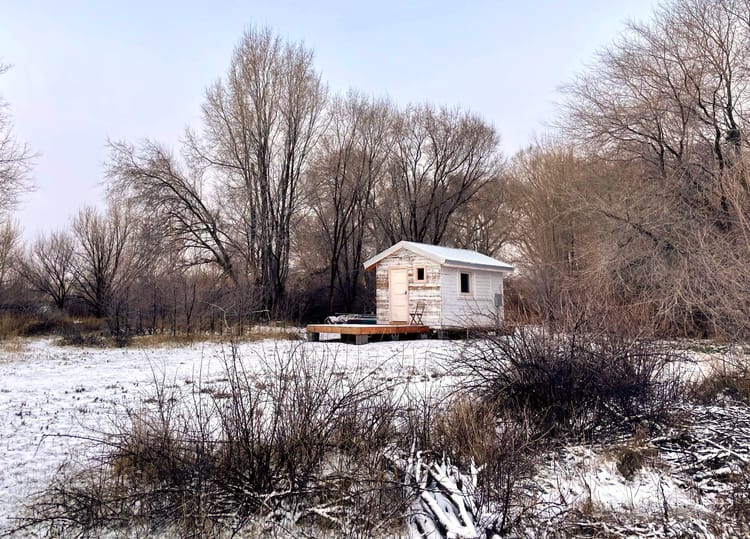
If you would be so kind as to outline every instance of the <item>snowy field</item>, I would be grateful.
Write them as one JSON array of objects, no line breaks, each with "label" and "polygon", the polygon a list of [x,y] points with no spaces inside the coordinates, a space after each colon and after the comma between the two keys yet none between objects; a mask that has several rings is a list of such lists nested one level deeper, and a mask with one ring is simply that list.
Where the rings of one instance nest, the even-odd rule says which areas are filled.
[{"label": "snowy field", "polygon": [[[69,459],[79,458],[87,446],[87,438],[107,431],[113,417],[129,407],[135,407],[143,397],[149,395],[155,379],[164,379],[168,386],[188,388],[199,379],[206,385],[221,376],[229,347],[214,343],[148,348],[105,349],[58,346],[51,339],[8,342],[0,352],[0,531],[7,528],[25,497],[44,488],[57,469]],[[337,343],[305,343],[267,340],[240,344],[239,351],[245,366],[251,368],[276,354],[287,354],[293,347],[302,347],[306,353],[330,357],[350,372],[358,371],[388,380],[432,388],[436,383],[450,383],[441,366],[457,349],[457,344],[432,340],[373,343],[359,347]]]},{"label": "snowy field", "polygon": [[[179,391],[189,391],[199,381],[204,385],[220,380],[229,348],[217,343],[200,343],[187,346],[168,346],[148,348],[107,349],[60,346],[50,339],[5,342],[0,350],[0,534],[11,526],[26,496],[42,490],[63,463],[84,458],[91,441],[110,429],[112,420],[140,403],[158,380]],[[540,517],[552,519],[575,510],[611,512],[634,522],[668,510],[672,518],[690,521],[690,515],[701,515],[692,529],[674,528],[697,537],[710,537],[705,522],[713,522],[729,491],[711,473],[735,473],[737,467],[750,462],[750,418],[745,407],[693,407],[685,412],[699,415],[699,425],[687,435],[665,434],[651,443],[657,456],[633,477],[626,480],[617,469],[612,448],[578,446],[566,448],[542,459],[535,482]],[[288,354],[296,347],[315,357],[333,357],[343,372],[364,374],[434,395],[458,382],[463,374],[450,368],[450,359],[458,354],[463,344],[432,340],[372,343],[365,346],[270,340],[240,344],[239,352],[246,368],[261,368],[264,358]],[[695,361],[684,367],[691,377],[702,376],[716,355],[694,353]],[[658,535],[663,523],[640,529]]]}]

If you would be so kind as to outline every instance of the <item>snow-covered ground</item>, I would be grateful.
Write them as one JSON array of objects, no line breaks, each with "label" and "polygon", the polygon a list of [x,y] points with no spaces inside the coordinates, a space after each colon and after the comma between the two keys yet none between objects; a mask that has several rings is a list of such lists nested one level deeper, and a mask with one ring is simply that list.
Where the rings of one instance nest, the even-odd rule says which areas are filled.
[{"label": "snow-covered ground", "polygon": [[[0,348],[0,532],[8,527],[25,497],[43,489],[60,466],[86,449],[87,439],[107,430],[114,416],[135,405],[150,392],[155,380],[165,380],[168,386],[187,387],[199,379],[205,384],[220,376],[229,350],[227,345],[215,343],[199,343],[188,346],[165,346],[142,349],[137,348],[109,349],[60,346],[50,339],[13,341]],[[263,358],[286,354],[294,347],[302,347],[306,353],[333,358],[344,368],[399,382],[432,385],[449,380],[440,364],[458,349],[456,345],[443,341],[380,342],[358,347],[337,343],[308,343],[266,340],[239,344],[239,354],[247,368],[262,364]]]},{"label": "snow-covered ground", "polygon": [[[61,346],[48,338],[3,343],[0,349],[0,535],[11,526],[25,498],[43,489],[61,465],[84,454],[91,445],[89,439],[107,431],[114,417],[135,406],[151,391],[155,380],[164,380],[168,386],[184,390],[199,380],[204,384],[220,379],[229,347],[218,343],[199,343],[187,346],[164,346],[148,348],[107,349]],[[693,448],[670,449],[674,441],[665,435],[656,460],[648,463],[628,481],[617,470],[613,453],[608,448],[572,447],[545,460],[536,479],[540,505],[558,513],[587,505],[591,509],[639,514],[659,513],[667,505],[671,510],[689,513],[708,511],[704,504],[716,502],[716,497],[702,497],[692,470],[686,468],[685,459],[677,456],[679,451],[696,453]],[[365,374],[432,394],[457,382],[463,374],[450,368],[450,359],[460,352],[462,344],[432,340],[371,343],[365,346],[268,340],[239,344],[239,354],[246,368],[261,368],[264,358],[288,354],[296,347],[316,357],[334,359],[345,372]],[[684,368],[692,378],[703,376],[717,360],[716,354],[696,353],[694,362]],[[739,463],[746,462],[748,449],[728,447],[725,437],[715,442]]]}]

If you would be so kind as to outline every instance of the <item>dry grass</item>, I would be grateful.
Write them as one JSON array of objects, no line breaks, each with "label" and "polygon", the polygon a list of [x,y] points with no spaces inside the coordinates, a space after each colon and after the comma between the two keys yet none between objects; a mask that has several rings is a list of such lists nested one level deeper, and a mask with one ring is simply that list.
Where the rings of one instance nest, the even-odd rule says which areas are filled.
[{"label": "dry grass", "polygon": [[730,499],[730,503],[729,512],[744,526],[745,530],[750,530],[750,464],[746,464],[741,472],[735,479]]},{"label": "dry grass", "polygon": [[718,398],[727,397],[750,404],[750,357],[741,352],[733,354],[725,354],[720,362],[715,362],[710,373],[704,378],[695,384],[692,390],[692,397],[699,402],[706,404],[714,403]]},{"label": "dry grass", "polygon": [[13,359],[8,356],[24,354],[29,348],[29,343],[28,339],[20,337],[15,337],[0,341],[0,360]]},{"label": "dry grass", "polygon": [[20,337],[37,335],[53,331],[56,326],[57,322],[51,319],[23,314],[13,314],[5,312],[0,314],[0,340],[5,340]]},{"label": "dry grass", "polygon": [[[222,343],[227,341],[227,335],[223,335],[203,333],[196,333],[190,334],[182,333],[174,335],[170,333],[157,333],[146,335],[139,335],[131,338],[130,345],[144,348],[173,345],[187,345],[204,342]],[[239,335],[232,335],[231,338],[236,342],[255,342],[263,340],[284,340],[295,341],[300,340],[299,332],[295,328],[273,327],[265,327],[261,328],[254,328]]]},{"label": "dry grass", "polygon": [[116,429],[98,442],[98,459],[62,471],[46,492],[35,500],[19,529],[53,534],[95,536],[117,530],[173,533],[183,537],[216,537],[262,529],[261,536],[272,536],[280,530],[295,530],[296,536],[365,538],[402,535],[414,500],[420,497],[422,484],[410,482],[408,471],[395,464],[419,454],[426,459],[449,459],[468,471],[476,464],[481,470],[476,490],[471,490],[488,528],[498,532],[510,530],[533,500],[523,491],[534,470],[535,448],[527,425],[495,417],[493,409],[481,401],[458,397],[442,401],[429,394],[419,404],[394,394],[390,382],[370,377],[368,373],[341,375],[342,367],[333,356],[306,357],[302,346],[290,355],[279,353],[265,359],[263,372],[245,370],[234,345],[221,381],[194,381],[186,391],[156,378],[152,392],[123,419],[115,420]]},{"label": "dry grass", "polygon": [[495,408],[489,403],[462,392],[445,398],[436,398],[432,395],[424,395],[413,399],[405,409],[407,426],[404,430],[410,437],[401,439],[400,446],[412,443],[422,459],[432,465],[442,465],[449,463],[468,473],[472,470],[476,471],[476,486],[470,489],[477,511],[477,522],[481,520],[488,537],[494,534],[504,535],[509,532],[535,503],[534,495],[529,488],[535,469],[540,446],[528,422],[519,421],[507,415],[498,418]]},{"label": "dry grass", "polygon": [[658,455],[658,449],[653,447],[648,447],[637,445],[625,445],[615,449],[614,453],[616,460],[617,470],[623,478],[629,481],[632,480],[639,471],[646,466],[654,463]]}]

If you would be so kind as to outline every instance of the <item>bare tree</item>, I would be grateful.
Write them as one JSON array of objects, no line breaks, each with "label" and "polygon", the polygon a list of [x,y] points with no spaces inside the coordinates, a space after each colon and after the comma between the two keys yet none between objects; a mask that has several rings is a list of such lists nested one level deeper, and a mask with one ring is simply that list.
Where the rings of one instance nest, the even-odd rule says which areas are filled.
[{"label": "bare tree", "polygon": [[145,141],[138,150],[128,143],[110,143],[111,153],[108,171],[110,197],[128,200],[140,208],[141,218],[153,221],[161,232],[169,240],[187,255],[187,264],[211,263],[216,265],[237,285],[238,276],[234,266],[232,242],[218,210],[213,208],[205,194],[203,178],[199,170],[184,171],[177,163],[173,155],[161,146],[151,141]]},{"label": "bare tree", "polygon": [[[8,110],[8,104],[0,97],[0,216],[2,216],[15,208],[21,195],[31,189],[32,185],[29,176],[33,154],[27,145],[19,143],[13,134],[12,123]],[[0,63],[0,76],[7,71],[9,67]]]},{"label": "bare tree", "polygon": [[746,305],[743,286],[749,252],[746,247],[749,185],[747,168],[750,72],[750,4],[745,0],[676,0],[659,6],[650,24],[631,24],[626,34],[600,55],[597,65],[569,86],[567,131],[592,158],[603,160],[599,178],[610,179],[610,189],[586,200],[589,209],[606,218],[610,244],[619,247],[602,270],[609,280],[612,296],[631,303],[645,305],[666,332],[678,329],[689,332],[747,332],[747,320],[729,305]]},{"label": "bare tree", "polygon": [[437,244],[441,242],[455,212],[469,201],[478,191],[498,174],[500,162],[499,139],[494,129],[477,116],[458,109],[436,108],[429,104],[408,107],[394,123],[394,146],[385,187],[378,195],[376,216],[379,228],[390,243],[407,240]]},{"label": "bare tree", "polygon": [[362,277],[363,250],[369,223],[372,217],[374,197],[382,182],[392,141],[390,125],[394,114],[393,107],[389,102],[369,99],[351,91],[346,98],[335,99],[330,108],[330,121],[309,176],[307,200],[316,218],[314,225],[322,236],[329,271],[328,294],[328,311],[333,311],[334,299],[339,297],[346,312],[353,309]]},{"label": "bare tree", "polygon": [[226,77],[209,88],[203,108],[203,136],[188,133],[188,144],[194,161],[211,172],[225,188],[226,208],[232,210],[231,228],[241,237],[235,243],[243,248],[248,269],[253,275],[263,295],[262,302],[266,308],[275,309],[284,295],[289,266],[292,229],[300,211],[303,173],[322,128],[321,120],[326,98],[326,90],[313,66],[313,53],[302,45],[285,42],[268,30],[249,29],[234,52],[230,69]]},{"label": "bare tree", "polygon": [[34,289],[50,297],[54,304],[61,312],[64,308],[73,283],[74,243],[72,235],[66,231],[58,231],[46,236],[38,238],[31,247],[23,267],[24,276],[27,281]]},{"label": "bare tree", "polygon": [[560,315],[564,298],[584,275],[584,271],[594,263],[594,255],[589,248],[592,236],[598,231],[598,225],[591,220],[583,200],[597,193],[586,174],[588,164],[574,153],[571,147],[552,140],[538,142],[514,156],[509,169],[508,195],[517,220],[511,237],[525,284],[525,304],[543,317],[556,318]]},{"label": "bare tree", "polygon": [[74,268],[74,277],[77,291],[89,306],[96,317],[109,317],[112,313],[111,309],[137,275],[137,271],[143,261],[135,247],[134,238],[136,233],[134,223],[130,220],[126,209],[111,205],[104,215],[92,207],[86,206],[80,210],[73,221],[73,233],[76,240],[76,248]]},{"label": "bare tree", "polygon": [[0,290],[4,290],[15,276],[15,270],[17,269],[19,261],[19,253],[21,233],[20,226],[15,221],[7,221],[0,224]]},{"label": "bare tree", "polygon": [[677,181],[682,187],[680,196],[696,209],[706,206],[717,211],[717,226],[730,226],[723,175],[749,146],[746,131],[750,101],[747,89],[750,78],[750,30],[746,24],[748,5],[747,0],[680,0],[661,5],[650,24],[631,24],[627,33],[611,47],[602,53],[598,65],[590,72],[579,77],[568,89],[570,97],[568,131],[598,155],[623,160],[637,158],[649,167],[642,170],[654,181]]},{"label": "bare tree", "polygon": [[457,247],[474,250],[492,256],[499,255],[502,249],[512,240],[520,218],[518,208],[513,206],[510,202],[508,191],[509,178],[507,172],[495,177],[489,182],[466,204],[457,210],[448,228],[446,235],[450,239],[449,243]]}]

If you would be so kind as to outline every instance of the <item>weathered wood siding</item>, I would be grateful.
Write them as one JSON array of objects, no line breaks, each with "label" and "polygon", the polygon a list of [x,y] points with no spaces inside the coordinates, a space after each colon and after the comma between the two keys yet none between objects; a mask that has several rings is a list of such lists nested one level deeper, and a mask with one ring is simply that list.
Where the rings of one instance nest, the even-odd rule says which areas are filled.
[{"label": "weathered wood siding", "polygon": [[[450,327],[493,326],[496,321],[502,321],[503,317],[502,300],[500,307],[495,308],[495,294],[503,295],[503,272],[457,268],[444,266],[441,270],[441,299],[442,311],[439,326]],[[460,280],[458,274],[462,273],[469,273],[471,277],[470,293],[466,295],[460,293]]]},{"label": "weathered wood siding", "polygon": [[[391,320],[389,305],[390,301],[389,290],[389,271],[394,268],[406,268],[408,273],[409,305],[409,311],[413,312],[417,302],[421,300],[425,302],[425,309],[422,319],[424,324],[430,326],[439,326],[441,317],[441,272],[439,264],[403,249],[385,258],[378,263],[376,269],[376,308],[378,324],[389,324]],[[425,267],[425,279],[422,283],[416,281],[416,267]]]}]

